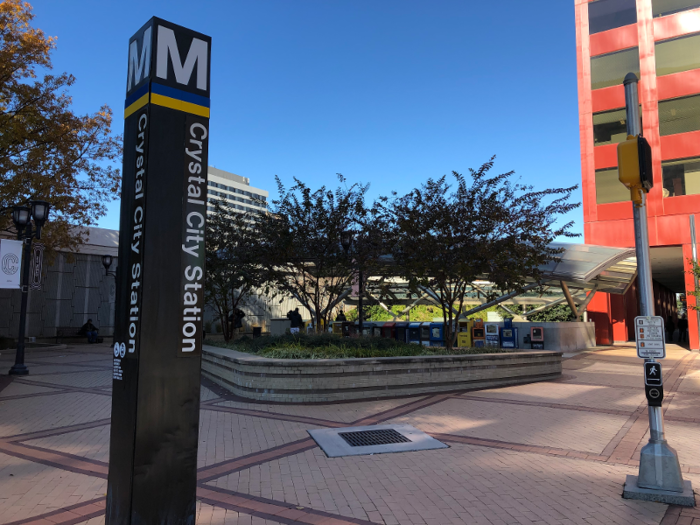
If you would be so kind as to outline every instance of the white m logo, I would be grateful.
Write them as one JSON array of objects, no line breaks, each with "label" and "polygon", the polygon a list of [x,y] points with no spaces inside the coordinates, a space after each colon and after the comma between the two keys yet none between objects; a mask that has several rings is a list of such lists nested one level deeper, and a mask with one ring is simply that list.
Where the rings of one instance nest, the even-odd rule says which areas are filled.
[{"label": "white m logo", "polygon": [[139,59],[137,40],[130,42],[129,51],[127,87],[127,92],[135,85],[150,74],[151,42],[151,27],[148,27],[144,32],[143,36],[141,54]]},{"label": "white m logo", "polygon": [[195,64],[198,63],[196,84],[197,88],[203,90],[207,90],[207,73],[208,69],[207,42],[194,37],[184,63],[180,59],[176,38],[173,30],[162,26],[158,26],[157,57],[156,76],[167,80],[168,66],[168,54],[172,62],[176,81],[181,84],[187,85],[191,77]]}]

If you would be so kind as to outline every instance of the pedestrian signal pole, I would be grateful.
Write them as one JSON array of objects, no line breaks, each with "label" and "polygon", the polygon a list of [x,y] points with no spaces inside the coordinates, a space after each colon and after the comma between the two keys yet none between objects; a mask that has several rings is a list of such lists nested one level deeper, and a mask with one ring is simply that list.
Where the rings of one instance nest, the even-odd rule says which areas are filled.
[{"label": "pedestrian signal pole", "polygon": [[663,394],[663,384],[661,374],[661,365],[655,358],[665,358],[665,334],[662,317],[655,317],[653,288],[650,257],[646,200],[648,191],[653,187],[652,157],[650,145],[642,135],[639,112],[638,79],[634,73],[629,73],[624,80],[627,128],[627,140],[618,145],[618,168],[619,180],[630,190],[633,207],[640,315],[635,320],[635,330],[638,356],[645,359],[645,391],[648,403],[650,435],[648,444],[643,447],[640,455],[639,476],[627,476],[623,497],[694,506],[694,499],[690,482],[683,480],[676,451],[668,445],[665,438],[662,406]]}]

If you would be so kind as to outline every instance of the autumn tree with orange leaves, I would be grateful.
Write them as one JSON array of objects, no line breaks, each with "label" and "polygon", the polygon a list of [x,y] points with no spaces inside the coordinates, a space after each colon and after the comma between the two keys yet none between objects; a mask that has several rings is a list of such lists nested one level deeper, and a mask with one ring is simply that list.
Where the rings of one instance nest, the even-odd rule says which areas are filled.
[{"label": "autumn tree with orange leaves", "polygon": [[0,229],[11,232],[14,228],[7,208],[33,200],[46,200],[52,204],[51,219],[42,232],[42,241],[50,248],[71,248],[84,241],[85,232],[73,227],[93,225],[106,212],[105,204],[119,195],[120,173],[113,165],[121,156],[121,139],[111,135],[112,111],[105,105],[92,115],[76,115],[72,110],[68,89],[76,80],[69,73],[40,75],[39,70],[51,70],[50,52],[56,47],[56,39],[31,26],[34,17],[30,4],[17,0],[1,0],[0,5],[0,210]]}]

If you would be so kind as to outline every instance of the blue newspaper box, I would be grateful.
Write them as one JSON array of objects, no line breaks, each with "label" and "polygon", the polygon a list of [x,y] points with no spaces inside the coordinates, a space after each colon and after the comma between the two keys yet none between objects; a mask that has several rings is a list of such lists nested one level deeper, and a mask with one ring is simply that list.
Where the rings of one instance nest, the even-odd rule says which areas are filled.
[{"label": "blue newspaper box", "polygon": [[430,324],[430,346],[440,347],[445,346],[444,323],[434,322]]},{"label": "blue newspaper box", "polygon": [[363,325],[362,336],[368,337],[372,337],[373,335],[373,328],[374,330],[375,323],[371,322],[363,322]]},{"label": "blue newspaper box", "polygon": [[399,322],[395,324],[395,337],[397,341],[408,342],[408,332],[409,322]]},{"label": "blue newspaper box", "polygon": [[421,340],[421,323],[410,323],[408,329],[408,342],[415,344],[420,344]]},{"label": "blue newspaper box", "polygon": [[512,323],[512,319],[506,318],[504,321],[504,325],[500,331],[500,336],[501,348],[519,348],[518,337],[518,332],[517,328],[513,327]]}]

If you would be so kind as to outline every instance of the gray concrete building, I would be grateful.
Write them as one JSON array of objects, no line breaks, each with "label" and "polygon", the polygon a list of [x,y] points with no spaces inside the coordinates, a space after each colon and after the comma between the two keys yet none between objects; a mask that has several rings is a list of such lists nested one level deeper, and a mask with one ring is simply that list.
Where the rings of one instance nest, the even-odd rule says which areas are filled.
[{"label": "gray concrete building", "polygon": [[[78,248],[77,253],[58,252],[52,260],[45,260],[39,289],[30,289],[28,297],[26,336],[40,339],[54,339],[60,329],[75,328],[76,332],[90,318],[98,328],[100,336],[111,336],[114,328],[115,282],[113,275],[106,275],[101,256],[112,255],[116,261],[118,242],[118,231],[99,228],[88,228],[89,241]],[[21,294],[19,290],[0,289],[0,336],[14,338],[18,336]],[[112,263],[112,270],[116,270],[116,264]]]},{"label": "gray concrete building", "polygon": [[250,179],[209,166],[208,171],[208,212],[214,211],[213,203],[217,200],[229,209],[238,213],[260,213],[265,210],[269,192],[250,185]]},{"label": "gray concrete building", "polygon": [[[115,259],[110,270],[116,272],[119,233],[116,229],[88,228],[89,240],[74,253],[60,252],[51,260],[45,260],[40,289],[30,289],[28,299],[26,336],[40,340],[54,340],[60,334],[75,332],[90,318],[99,329],[99,336],[112,337],[114,327],[115,293],[115,276],[106,274],[101,257],[109,254]],[[217,198],[230,210],[240,213],[262,213],[265,209],[269,192],[252,186],[247,178],[212,167],[208,167],[208,198],[210,203]],[[288,310],[299,306],[295,301],[287,300],[281,302],[262,296],[255,296],[244,309],[247,314],[244,327],[249,330],[254,326],[262,326],[264,331],[269,330],[269,320],[274,317],[284,316]],[[16,338],[18,334],[21,295],[19,290],[0,289],[0,337]],[[215,331],[217,320],[210,317],[212,331]]]}]

